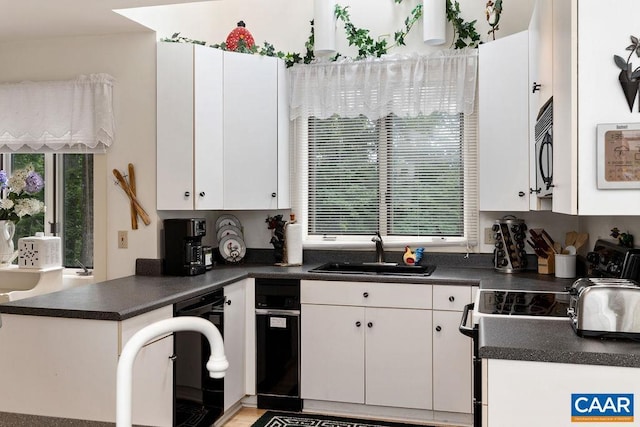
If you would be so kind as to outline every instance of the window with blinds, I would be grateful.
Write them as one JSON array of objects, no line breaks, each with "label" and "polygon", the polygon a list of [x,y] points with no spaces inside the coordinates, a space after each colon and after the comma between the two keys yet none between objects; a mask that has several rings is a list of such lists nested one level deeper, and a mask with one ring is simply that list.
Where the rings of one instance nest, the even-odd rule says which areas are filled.
[{"label": "window with blinds", "polygon": [[309,118],[307,137],[307,182],[308,236],[370,235],[378,231],[387,236],[440,237],[460,237],[468,242],[477,240],[477,226],[473,221],[477,217],[476,114],[448,113],[436,112],[427,116],[401,117],[392,114],[378,120],[372,120],[362,116],[351,118],[335,116],[325,119]]}]

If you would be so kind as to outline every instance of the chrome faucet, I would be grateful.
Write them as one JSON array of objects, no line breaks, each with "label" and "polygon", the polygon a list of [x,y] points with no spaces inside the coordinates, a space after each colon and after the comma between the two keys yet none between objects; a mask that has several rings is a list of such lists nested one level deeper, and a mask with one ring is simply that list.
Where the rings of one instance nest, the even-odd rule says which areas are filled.
[{"label": "chrome faucet", "polygon": [[380,231],[378,231],[375,236],[372,237],[372,242],[375,242],[376,248],[376,262],[379,263],[384,263],[384,252],[383,241],[379,232]]}]

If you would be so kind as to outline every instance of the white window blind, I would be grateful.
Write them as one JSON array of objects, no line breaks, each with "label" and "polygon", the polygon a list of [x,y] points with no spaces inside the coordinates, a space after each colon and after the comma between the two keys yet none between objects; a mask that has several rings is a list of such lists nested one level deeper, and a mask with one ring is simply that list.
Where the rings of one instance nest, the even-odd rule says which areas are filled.
[{"label": "white window blind", "polygon": [[370,120],[363,116],[352,118],[333,117],[328,119],[310,118],[308,126],[308,235],[370,235],[379,230],[386,236],[413,236],[458,237],[478,240],[473,225],[476,215],[465,218],[466,199],[475,200],[477,191],[475,143],[476,117],[459,114],[434,113],[429,116],[402,118],[391,115],[381,120]]}]

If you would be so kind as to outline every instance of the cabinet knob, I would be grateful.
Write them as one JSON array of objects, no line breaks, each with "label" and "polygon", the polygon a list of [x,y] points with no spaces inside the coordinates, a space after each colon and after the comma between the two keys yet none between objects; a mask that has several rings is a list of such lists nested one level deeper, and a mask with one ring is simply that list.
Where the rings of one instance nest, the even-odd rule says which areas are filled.
[{"label": "cabinet knob", "polygon": [[436,326],[435,330],[438,332],[440,332],[442,330],[441,326]]},{"label": "cabinet knob", "polygon": [[360,327],[361,325],[361,323],[362,322],[358,321],[355,323],[356,327]]},{"label": "cabinet knob", "polygon": [[169,360],[171,361],[175,361],[177,358],[177,357],[174,353],[174,355],[169,356]]},{"label": "cabinet knob", "polygon": [[190,192],[186,191],[184,194],[184,197],[190,197]]},{"label": "cabinet knob", "polygon": [[455,301],[455,297],[453,296],[449,296],[448,300],[451,302],[454,302]]},{"label": "cabinet knob", "polygon": [[542,85],[536,82],[534,82],[532,86],[532,93],[534,93],[539,90],[540,90]]},{"label": "cabinet knob", "polygon": [[522,191],[520,191],[519,193],[518,191],[518,196],[520,197],[524,197],[526,193]]},{"label": "cabinet knob", "polygon": [[226,304],[230,306],[231,304],[231,300],[227,300],[226,303]]},{"label": "cabinet knob", "polygon": [[364,292],[363,295],[364,298],[367,298],[369,296],[368,292]]},{"label": "cabinet knob", "polygon": [[277,195],[277,193],[273,192],[271,194],[272,199],[273,197],[274,199]]},{"label": "cabinet knob", "polygon": [[199,195],[200,197],[204,197],[205,196],[205,192],[200,192]]},{"label": "cabinet knob", "polygon": [[367,325],[370,329],[371,328],[373,327],[373,323],[372,322],[368,322]]}]

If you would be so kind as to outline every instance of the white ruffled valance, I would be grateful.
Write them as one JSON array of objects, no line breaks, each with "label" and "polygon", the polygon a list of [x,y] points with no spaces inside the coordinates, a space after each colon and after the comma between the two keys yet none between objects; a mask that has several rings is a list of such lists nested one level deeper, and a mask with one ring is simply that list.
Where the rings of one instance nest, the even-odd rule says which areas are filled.
[{"label": "white ruffled valance", "polygon": [[475,100],[478,56],[477,49],[445,50],[426,56],[393,56],[355,61],[332,62],[306,65],[297,65],[289,69],[290,99],[290,119],[313,116],[324,119],[336,114],[345,117],[354,117],[362,114],[371,119],[379,119],[392,113],[402,117],[436,112],[461,113],[469,114],[473,112]]},{"label": "white ruffled valance", "polygon": [[113,78],[106,74],[80,75],[76,80],[8,83],[0,84],[0,152],[104,152],[114,141],[113,87]]}]

